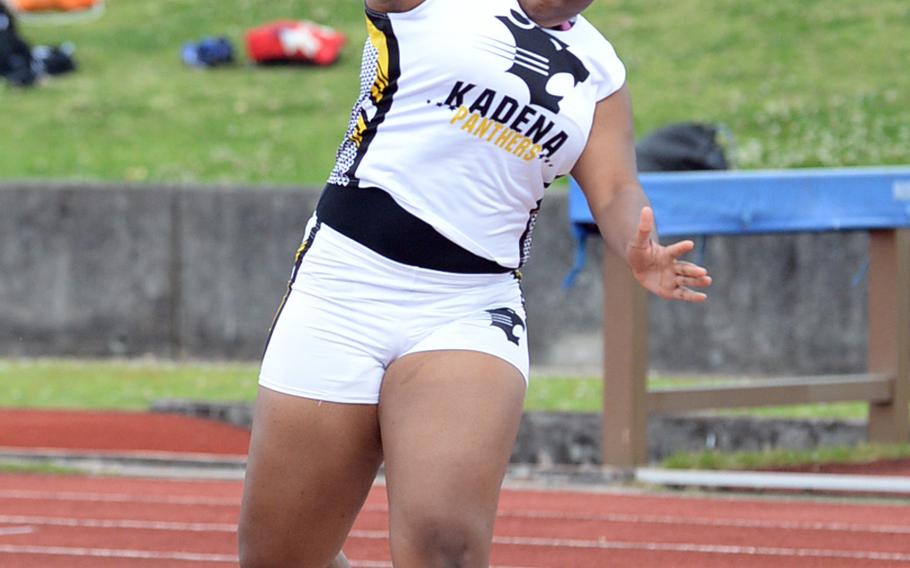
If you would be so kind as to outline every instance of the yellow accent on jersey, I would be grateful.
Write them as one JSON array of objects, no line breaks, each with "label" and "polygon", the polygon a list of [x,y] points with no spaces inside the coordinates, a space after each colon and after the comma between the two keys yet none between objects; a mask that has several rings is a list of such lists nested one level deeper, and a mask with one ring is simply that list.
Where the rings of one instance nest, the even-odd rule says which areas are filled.
[{"label": "yellow accent on jersey", "polygon": [[466,106],[460,106],[453,113],[450,124],[456,126],[461,122],[460,129],[505,151],[526,161],[531,161],[538,157],[543,148],[540,144],[535,144],[530,138],[506,126],[483,117],[477,112],[470,112]]},{"label": "yellow accent on jersey", "polygon": [[307,249],[310,243],[310,239],[307,239],[302,242],[295,255],[295,263],[299,261]]},{"label": "yellow accent on jersey", "polygon": [[377,51],[378,55],[376,78],[371,90],[371,97],[374,102],[378,103],[382,100],[385,91],[389,84],[389,51],[385,34],[375,26],[368,16],[366,22],[370,42]]},{"label": "yellow accent on jersey", "polygon": [[365,120],[362,114],[358,117],[355,131],[350,135],[350,139],[359,147],[363,140],[363,134],[367,127]]}]

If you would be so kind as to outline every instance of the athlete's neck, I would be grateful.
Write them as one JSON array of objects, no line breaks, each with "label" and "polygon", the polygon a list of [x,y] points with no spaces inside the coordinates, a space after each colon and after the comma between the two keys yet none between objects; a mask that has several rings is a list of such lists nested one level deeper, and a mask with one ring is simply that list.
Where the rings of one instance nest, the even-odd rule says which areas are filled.
[{"label": "athlete's neck", "polygon": [[517,0],[520,6],[527,16],[539,26],[548,28],[560,26],[578,16],[584,8],[591,4],[592,0]]}]

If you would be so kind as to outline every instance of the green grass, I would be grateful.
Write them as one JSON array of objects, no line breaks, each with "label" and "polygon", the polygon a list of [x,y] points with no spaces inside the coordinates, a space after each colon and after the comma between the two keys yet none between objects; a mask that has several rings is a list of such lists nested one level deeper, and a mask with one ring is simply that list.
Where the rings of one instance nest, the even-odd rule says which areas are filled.
[{"label": "green grass", "polygon": [[[141,410],[149,407],[154,401],[167,398],[226,401],[252,401],[255,397],[258,366],[254,364],[196,363],[182,363],[140,360],[132,361],[38,360],[0,360],[0,407],[71,408]],[[531,381],[525,404],[527,410],[540,411],[596,412],[600,410],[603,390],[601,380],[596,378],[550,377],[534,377]],[[655,379],[653,385],[674,386],[693,383],[685,379]]]},{"label": "green grass", "polygon": [[716,410],[712,413],[721,414],[729,416],[752,416],[768,418],[795,419],[816,419],[853,420],[866,421],[868,414],[868,404],[860,402],[840,402],[838,403],[822,403],[816,404],[773,407],[762,407]]},{"label": "green grass", "polygon": [[725,470],[740,470],[799,467],[809,465],[840,464],[861,464],[884,460],[903,459],[910,458],[910,445],[861,444],[854,447],[824,447],[811,450],[791,450],[777,449],[755,452],[720,452],[714,451],[676,454],[660,463],[663,467],[674,469]]},{"label": "green grass", "polygon": [[243,62],[233,68],[205,71],[183,67],[179,55],[181,43],[210,35],[228,35],[244,62],[242,36],[247,28],[287,16],[331,22],[354,38],[359,36],[362,19],[360,2],[304,2],[289,0],[163,0],[152,2],[112,0],[103,17],[95,22],[51,27],[23,26],[23,34],[33,43],[74,42],[79,71],[32,90],[0,89],[4,113],[18,119],[4,123],[4,134],[18,143],[0,153],[0,171],[7,178],[65,178],[183,182],[258,182],[262,183],[313,182],[324,179],[345,125],[357,86],[356,46],[349,43],[342,64],[328,69],[302,68],[256,68]]},{"label": "green grass", "polygon": [[[226,401],[251,401],[255,398],[258,367],[254,364],[178,363],[155,361],[90,361],[40,360],[0,360],[0,407],[142,410],[148,408],[154,401],[164,399],[184,399]],[[527,400],[527,408],[534,410],[596,411],[600,405],[601,382],[593,379],[550,378],[532,381]]]},{"label": "green grass", "polygon": [[[532,368],[532,377],[526,397],[525,408],[531,411],[597,412],[601,410],[603,394],[603,383],[601,378],[542,376],[535,376]],[[649,388],[664,388],[716,384],[725,380],[723,379],[696,377],[680,377],[672,378],[656,376],[649,379]]]},{"label": "green grass", "polygon": [[0,461],[0,474],[23,474],[76,475],[84,473],[81,469],[46,463],[22,463],[4,462]]},{"label": "green grass", "polygon": [[92,361],[36,360],[0,362],[0,407],[142,410],[147,409],[155,401],[163,399],[186,399],[220,401],[252,401],[256,391],[256,366],[241,364],[193,364],[141,361]]},{"label": "green grass", "polygon": [[[603,384],[600,378],[565,378],[541,377],[537,380],[532,379],[526,399],[525,409],[535,411],[600,412],[603,393]],[[742,409],[723,409],[712,411],[714,414],[755,416],[771,418],[812,419],[866,420],[868,412],[866,404],[859,402],[844,402],[776,407],[758,407]],[[738,380],[724,377],[675,377],[653,376],[649,380],[649,389],[653,390],[727,384]]]},{"label": "green grass", "polygon": [[[3,178],[58,178],[177,182],[322,183],[330,167],[357,89],[363,19],[360,0],[329,2],[310,0],[111,0],[103,17],[93,22],[54,26],[22,25],[24,35],[32,44],[73,41],[80,70],[31,90],[11,89],[0,83],[0,107],[9,119],[3,122],[0,168]],[[893,164],[910,162],[910,33],[910,4],[903,0],[851,1],[847,0],[719,0],[708,5],[696,0],[599,0],[585,14],[611,39],[628,67],[639,133],[670,122],[690,119],[726,123],[737,141],[736,160],[744,168]],[[241,36],[250,27],[282,17],[307,18],[337,27],[351,38],[338,65],[330,68],[256,68],[244,63],[228,69],[205,71],[183,68],[178,56],[181,43],[208,35],[228,35],[244,60]]]},{"label": "green grass", "polygon": [[[143,410],[160,399],[182,399],[224,401],[251,401],[255,398],[258,366],[254,364],[234,363],[183,363],[152,360],[110,361],[48,360],[12,360],[0,360],[0,407]],[[527,411],[600,412],[603,393],[602,380],[595,378],[559,377],[534,375],[524,404]],[[866,419],[866,406],[861,403],[839,403],[771,408],[757,408],[723,412],[758,416],[793,418]],[[650,378],[649,387],[653,389],[721,384],[731,379],[711,377],[657,377]]]}]

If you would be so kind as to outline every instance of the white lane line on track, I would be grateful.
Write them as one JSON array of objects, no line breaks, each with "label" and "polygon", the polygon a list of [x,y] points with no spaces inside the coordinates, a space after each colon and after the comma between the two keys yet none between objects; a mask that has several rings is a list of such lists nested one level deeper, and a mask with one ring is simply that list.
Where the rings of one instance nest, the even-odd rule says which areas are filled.
[{"label": "white lane line on track", "polygon": [[[351,568],[393,568],[393,563],[386,561],[372,561],[366,560],[360,561],[348,559],[351,566]],[[490,568],[532,568],[534,567],[511,566],[495,565],[491,565]]]},{"label": "white lane line on track", "polygon": [[[737,546],[685,543],[628,542],[624,541],[542,538],[532,537],[514,537],[494,536],[493,544],[548,548],[564,548],[598,550],[619,550],[690,553],[722,555],[797,557],[882,561],[891,561],[910,562],[910,554],[872,551],[852,551],[821,549],[751,546]],[[374,540],[388,538],[388,533],[383,531],[355,531],[350,532],[350,537]]]},{"label": "white lane line on track", "polygon": [[37,500],[94,502],[139,503],[199,505],[240,507],[240,496],[234,499],[193,496],[174,496],[142,495],[118,493],[57,492],[18,490],[0,491],[0,499]]},{"label": "white lane line on track", "polygon": [[[504,510],[497,513],[497,518],[508,518],[542,520],[625,523],[632,524],[696,525],[723,528],[747,528],[849,532],[863,532],[879,534],[910,534],[910,525],[869,525],[857,523],[847,523],[812,521],[778,521],[747,519],[719,519],[695,517],[680,517],[661,515],[639,515],[615,513],[595,514],[513,510]],[[363,511],[370,512],[388,513],[387,507],[365,507]]]},{"label": "white lane line on track", "polygon": [[815,558],[862,560],[869,561],[910,562],[910,554],[872,551],[853,551],[775,547],[712,545],[684,543],[658,543],[597,540],[554,539],[518,537],[494,537],[494,544],[541,547],[549,547],[587,549],[624,550],[659,552],[671,552],[742,556],[761,556]]},{"label": "white lane line on track", "polygon": [[[755,528],[771,530],[808,530],[822,532],[837,532],[905,535],[910,533],[910,527],[890,525],[865,525],[850,523],[764,521],[760,520],[692,518],[661,516],[617,514],[586,515],[531,511],[506,511],[498,514],[498,518],[510,518],[555,521],[605,522],[635,524],[693,525],[721,528]],[[134,519],[101,519],[58,517],[0,515],[0,524],[23,524],[72,527],[175,531],[204,532],[237,532],[236,524],[219,523],[153,521]],[[387,509],[372,507],[364,509],[372,512],[387,513]]]},{"label": "white lane line on track", "polygon": [[230,563],[236,564],[239,559],[235,555],[196,553],[173,551],[159,551],[116,549],[105,549],[70,547],[48,546],[24,546],[0,545],[0,553],[27,555],[39,555],[133,559],[172,560],[195,562]]},{"label": "white lane line on track", "polygon": [[[103,549],[68,547],[40,546],[22,546],[0,545],[0,554],[39,555],[74,557],[115,558],[127,559],[158,560],[172,560],[192,562],[224,563],[237,564],[239,559],[236,555],[193,553],[169,551],[154,551],[119,549]],[[352,568],[392,568],[391,562],[362,560],[350,560]],[[529,568],[517,566],[491,566],[491,568]]]},{"label": "white lane line on track", "polygon": [[585,514],[535,511],[501,511],[496,516],[504,518],[555,520],[641,524],[692,525],[716,527],[800,530],[843,532],[863,532],[881,534],[910,534],[910,526],[898,525],[867,525],[856,523],[819,522],[807,521],[777,521],[746,519],[720,519],[693,517],[681,517],[654,515],[610,514]]},{"label": "white lane line on track", "polygon": [[21,526],[17,527],[12,527],[0,528],[0,536],[7,536],[14,535],[29,534],[35,532],[35,527],[31,526]]},{"label": "white lane line on track", "polygon": [[16,516],[0,515],[0,524],[25,524],[45,526],[115,529],[128,529],[196,532],[220,532],[235,533],[238,525],[230,523],[197,523],[157,521],[126,519],[89,519],[28,516]]},{"label": "white lane line on track", "polygon": [[[736,546],[682,543],[625,542],[618,541],[495,536],[493,544],[548,548],[565,548],[595,550],[627,550],[634,551],[690,553],[735,556],[801,557],[899,562],[910,562],[910,554],[870,551],[852,551],[821,549],[751,546]],[[237,562],[236,556],[226,555],[161,551],[148,551],[59,547],[25,546],[0,545],[0,553],[69,556],[84,556],[117,558],[182,560],[204,562]],[[388,540],[388,531],[369,531],[355,530],[350,533],[351,538],[370,540]]]},{"label": "white lane line on track", "polygon": [[[910,525],[900,525],[799,521],[776,521],[741,519],[690,518],[654,515],[602,514],[555,513],[534,511],[506,511],[498,513],[499,517],[578,521],[602,521],[640,524],[696,525],[718,527],[783,529],[843,532],[864,532],[882,534],[910,534]],[[0,499],[100,502],[195,505],[239,507],[239,499],[215,498],[196,496],[166,496],[113,493],[54,492],[15,490],[0,491]],[[388,513],[388,508],[383,506],[367,506],[362,511]]]}]

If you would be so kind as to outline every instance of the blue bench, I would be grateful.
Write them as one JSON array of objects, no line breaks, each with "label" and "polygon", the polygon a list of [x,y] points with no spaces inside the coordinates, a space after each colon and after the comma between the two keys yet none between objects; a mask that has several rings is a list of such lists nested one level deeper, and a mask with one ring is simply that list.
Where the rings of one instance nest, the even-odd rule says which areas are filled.
[{"label": "blue bench", "polygon": [[[886,229],[910,227],[910,167],[862,168],[660,173],[642,173],[639,178],[653,206],[659,234],[663,237],[706,235],[740,235],[770,233]],[[587,237],[597,232],[588,204],[578,185],[571,179],[569,198],[569,218],[578,246],[575,266],[566,281],[567,287],[585,264]]]},{"label": "blue bench", "polygon": [[[622,258],[608,250],[604,256],[604,369],[603,460],[606,465],[623,468],[639,466],[647,459],[647,418],[650,413],[683,412],[706,409],[861,400],[869,403],[868,439],[883,442],[910,442],[910,250],[910,167],[663,173],[645,173],[639,177],[654,208],[659,234],[665,237],[840,231],[870,231],[868,374],[774,379],[741,385],[648,391],[646,385],[648,364],[647,341],[647,295],[629,273]],[[573,181],[569,196],[569,219],[579,243],[575,273],[583,267],[587,237],[598,232],[582,192]]]}]

